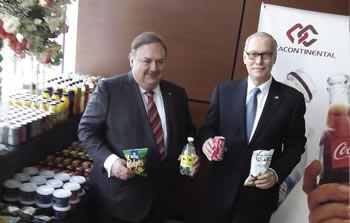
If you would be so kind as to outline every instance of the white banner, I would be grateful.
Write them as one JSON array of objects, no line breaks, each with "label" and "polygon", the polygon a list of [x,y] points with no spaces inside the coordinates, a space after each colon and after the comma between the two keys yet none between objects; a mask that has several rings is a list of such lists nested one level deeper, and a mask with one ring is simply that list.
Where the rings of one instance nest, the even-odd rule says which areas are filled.
[{"label": "white banner", "polygon": [[278,210],[274,214],[270,223],[309,223],[308,218],[309,212],[307,204],[307,196],[302,190],[303,175],[305,166],[315,159],[319,159],[320,155],[320,141],[322,134],[326,127],[329,99],[327,88],[327,79],[336,74],[342,74],[349,75],[349,65],[350,60],[349,49],[349,17],[324,13],[315,12],[271,5],[263,3],[261,7],[258,31],[262,31],[271,34],[277,40],[278,46],[277,60],[272,72],[274,78],[298,89],[304,94],[307,109],[305,117],[306,121],[306,132],[308,140],[306,147],[307,151],[303,156],[301,161],[282,186],[280,195],[281,203]]}]

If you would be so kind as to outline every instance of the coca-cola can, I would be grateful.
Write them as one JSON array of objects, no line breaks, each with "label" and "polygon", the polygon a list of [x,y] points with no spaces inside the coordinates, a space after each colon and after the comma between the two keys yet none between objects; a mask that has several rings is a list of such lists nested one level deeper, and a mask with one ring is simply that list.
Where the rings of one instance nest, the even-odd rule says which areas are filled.
[{"label": "coca-cola can", "polygon": [[225,149],[225,138],[221,136],[217,136],[213,138],[214,144],[214,148],[213,152],[211,156],[211,159],[215,161],[219,161],[223,160],[224,153]]}]

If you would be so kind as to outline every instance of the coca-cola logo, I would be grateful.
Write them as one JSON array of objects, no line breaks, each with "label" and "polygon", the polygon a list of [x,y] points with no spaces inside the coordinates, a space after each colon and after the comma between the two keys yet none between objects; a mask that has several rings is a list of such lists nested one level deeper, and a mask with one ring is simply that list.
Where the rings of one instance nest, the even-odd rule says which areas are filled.
[{"label": "coca-cola logo", "polygon": [[334,155],[333,156],[335,160],[338,160],[343,159],[349,157],[350,159],[350,147],[348,147],[346,142],[342,142],[344,143],[340,143],[337,147],[334,152]]}]

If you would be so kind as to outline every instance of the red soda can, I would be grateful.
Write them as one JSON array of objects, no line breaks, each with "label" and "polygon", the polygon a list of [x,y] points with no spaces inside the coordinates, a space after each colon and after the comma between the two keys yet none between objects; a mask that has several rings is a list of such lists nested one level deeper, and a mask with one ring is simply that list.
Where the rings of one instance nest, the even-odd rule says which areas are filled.
[{"label": "red soda can", "polygon": [[223,160],[224,153],[225,149],[225,138],[221,136],[217,136],[213,138],[214,144],[214,149],[212,154],[211,159],[215,161],[219,161]]}]

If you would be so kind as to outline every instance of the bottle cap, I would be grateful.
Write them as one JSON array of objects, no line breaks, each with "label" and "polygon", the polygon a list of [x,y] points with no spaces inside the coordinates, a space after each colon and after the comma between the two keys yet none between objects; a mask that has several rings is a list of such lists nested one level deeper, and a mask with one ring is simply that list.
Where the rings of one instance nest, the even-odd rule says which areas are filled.
[{"label": "bottle cap", "polygon": [[190,142],[193,142],[194,140],[194,138],[193,137],[189,137],[186,139]]}]

